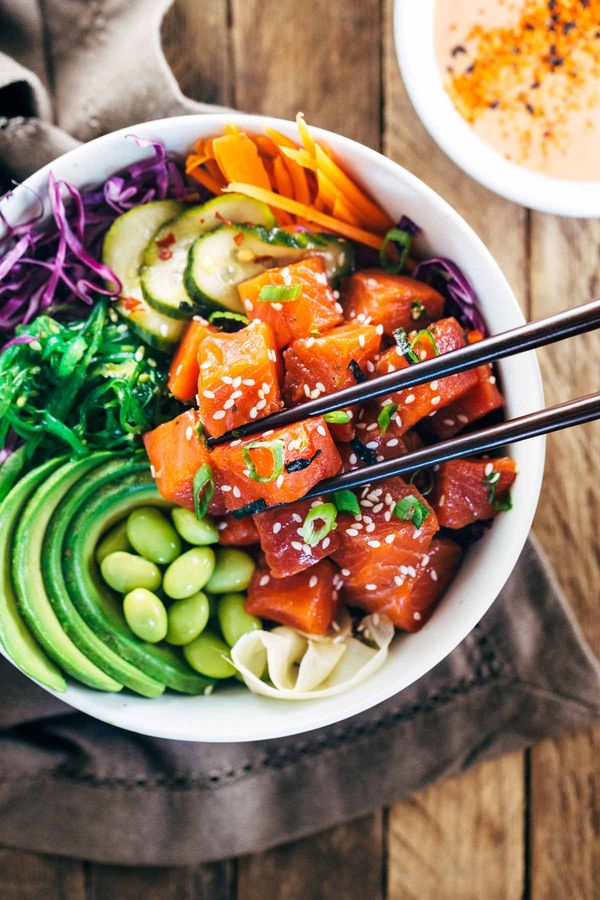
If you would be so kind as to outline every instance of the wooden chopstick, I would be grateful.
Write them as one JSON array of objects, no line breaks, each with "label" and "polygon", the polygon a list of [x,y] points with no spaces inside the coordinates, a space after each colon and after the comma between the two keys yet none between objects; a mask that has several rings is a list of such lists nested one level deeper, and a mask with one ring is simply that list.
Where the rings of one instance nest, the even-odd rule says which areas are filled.
[{"label": "wooden chopstick", "polygon": [[513,355],[532,350],[600,327],[600,298],[582,305],[487,338],[481,341],[357,384],[246,424],[217,438],[208,438],[210,446],[285,426],[303,419],[317,416],[346,407],[467,370]]},{"label": "wooden chopstick", "polygon": [[538,411],[411,452],[405,455],[386,460],[338,475],[320,482],[306,494],[304,500],[345,489],[351,489],[394,476],[408,473],[460,457],[485,453],[502,447],[511,442],[517,442],[595,420],[600,418],[600,392]]}]

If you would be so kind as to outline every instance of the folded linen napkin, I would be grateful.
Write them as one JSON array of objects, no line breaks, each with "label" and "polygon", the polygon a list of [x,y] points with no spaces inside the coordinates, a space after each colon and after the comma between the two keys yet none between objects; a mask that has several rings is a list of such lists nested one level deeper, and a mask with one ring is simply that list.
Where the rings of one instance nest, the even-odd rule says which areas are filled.
[{"label": "folded linen napkin", "polygon": [[[0,659],[0,844],[120,864],[190,864],[255,852],[364,814],[488,757],[567,730],[584,727],[600,715],[600,670],[533,538],[527,545],[505,590],[478,627],[450,656],[416,684],[377,707],[335,726],[286,739],[245,744],[191,744],[136,736],[77,713],[32,683],[5,661]],[[0,0],[0,176],[19,180],[84,139],[136,122],[179,113],[211,110],[182,96],[160,49],[159,24],[171,0],[43,0]]]}]

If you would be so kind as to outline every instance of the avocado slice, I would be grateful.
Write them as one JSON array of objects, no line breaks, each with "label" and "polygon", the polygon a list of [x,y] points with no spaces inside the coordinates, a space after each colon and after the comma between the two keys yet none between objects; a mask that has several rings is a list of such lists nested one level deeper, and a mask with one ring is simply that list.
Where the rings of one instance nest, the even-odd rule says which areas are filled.
[{"label": "avocado slice", "polygon": [[26,448],[23,444],[4,462],[0,468],[0,502],[4,499],[17,481],[25,464],[26,458]]},{"label": "avocado slice", "polygon": [[[61,594],[62,603],[57,603],[47,590],[48,579],[42,565],[42,549],[49,521],[74,484],[84,480],[98,467],[113,457],[107,453],[97,453],[87,459],[67,463],[49,477],[35,492],[24,510],[16,535],[13,553],[13,575],[20,605],[28,612],[24,615],[42,644],[53,643],[53,635],[57,622],[66,635],[86,658],[104,672],[116,691],[123,685],[145,697],[158,697],[164,692],[164,685],[152,679],[122,659],[101,641],[80,616],[68,595]],[[53,650],[48,646],[48,653],[60,652],[64,645],[62,641]],[[53,622],[53,627],[48,626],[49,619]]]},{"label": "avocado slice", "polygon": [[52,518],[43,552],[43,563],[48,576],[47,587],[54,592],[54,575],[61,570],[67,590],[80,615],[99,638],[118,654],[151,677],[182,693],[199,694],[213,681],[193,672],[181,657],[169,648],[146,643],[135,637],[126,624],[119,599],[101,580],[94,555],[95,547],[102,534],[136,507],[146,505],[172,506],[159,495],[150,474],[148,461],[140,462],[122,461],[120,467],[105,466],[72,489],[65,502]]},{"label": "avocado slice", "polygon": [[15,529],[27,500],[37,487],[63,460],[52,460],[33,470],[12,488],[0,505],[0,641],[8,656],[19,669],[34,680],[55,691],[63,693],[66,689],[66,681],[57,666],[50,660],[29,631],[19,612],[11,577],[11,557],[12,543]]},{"label": "avocado slice", "polygon": [[[104,672],[82,653],[63,630],[46,595],[39,558],[39,550],[51,510],[51,504],[41,506],[35,502],[35,493],[23,511],[15,533],[13,548],[13,582],[19,608],[23,617],[40,644],[64,671],[80,682],[96,689],[109,692],[119,692],[123,685]],[[97,465],[102,460],[94,457],[84,460],[76,470],[68,464],[57,471],[59,475],[67,468],[66,482],[68,487],[72,487],[80,477]],[[101,458],[106,458],[110,454],[102,454]],[[57,476],[54,472],[50,480]]]}]

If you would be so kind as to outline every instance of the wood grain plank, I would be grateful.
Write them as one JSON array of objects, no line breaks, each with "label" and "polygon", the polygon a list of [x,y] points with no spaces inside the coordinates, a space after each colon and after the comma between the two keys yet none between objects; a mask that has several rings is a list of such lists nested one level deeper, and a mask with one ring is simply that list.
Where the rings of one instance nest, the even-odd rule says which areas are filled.
[{"label": "wood grain plank", "polygon": [[363,0],[359,3],[334,0],[324,4],[321,0],[280,0],[276,3],[266,3],[262,0],[232,0],[232,14],[236,105],[242,110],[291,118],[301,109],[309,122],[344,134],[376,148],[380,147],[381,63],[381,12],[379,0]]},{"label": "wood grain plank", "polygon": [[[600,892],[600,727],[588,732],[540,744],[531,750],[531,896],[536,900],[598,897]],[[600,653],[600,621],[598,614],[600,571],[600,537],[597,524],[600,513],[600,492],[597,449],[600,441],[599,422],[549,437],[545,480],[534,528],[554,564],[583,630],[595,651]],[[600,295],[600,221],[580,221],[535,214],[532,221],[532,304],[534,316],[542,316]],[[600,355],[600,334],[596,332],[539,353],[548,404],[598,390],[598,359]]]},{"label": "wood grain plank", "polygon": [[5,900],[86,900],[83,864],[78,861],[0,847],[0,899]]},{"label": "wood grain plank", "polygon": [[[455,780],[435,786],[410,801],[397,804],[390,810],[389,855],[389,900],[444,898],[516,898],[521,896],[525,875],[524,803],[525,799],[524,754],[515,753],[497,761],[491,761]],[[384,60],[384,152],[432,186],[460,212],[485,242],[500,264],[524,310],[528,312],[528,223],[526,211],[498,197],[477,184],[456,167],[434,143],[417,118],[403,86],[393,47],[392,0],[387,0]]]},{"label": "wood grain plank", "polygon": [[89,864],[87,875],[87,893],[86,900],[145,900],[231,900],[235,897],[234,876],[234,865],[230,862],[194,867],[132,867]]},{"label": "wood grain plank", "polygon": [[165,55],[182,90],[190,98],[209,103],[229,105],[233,102],[231,61],[228,18],[228,0],[176,0],[165,16],[162,29],[162,42]]},{"label": "wood grain plank", "polygon": [[377,814],[339,827],[304,840],[288,844],[266,853],[242,858],[238,863],[238,900],[341,900],[383,900],[382,814]]},{"label": "wood grain plank", "polygon": [[388,896],[389,900],[482,900],[511,900],[521,897],[523,888],[523,797],[515,774],[520,755],[514,754],[495,761],[486,762],[462,776],[433,787],[392,809],[390,819],[388,869],[389,873]]}]

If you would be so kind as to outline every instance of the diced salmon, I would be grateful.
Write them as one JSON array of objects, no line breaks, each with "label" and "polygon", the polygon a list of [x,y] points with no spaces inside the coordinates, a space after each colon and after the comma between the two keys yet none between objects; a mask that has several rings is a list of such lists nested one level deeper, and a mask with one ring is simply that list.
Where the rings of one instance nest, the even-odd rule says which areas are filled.
[{"label": "diced salmon", "polygon": [[496,380],[491,364],[478,367],[475,371],[477,382],[470,390],[431,418],[429,424],[434,434],[442,441],[451,438],[472,423],[482,418],[491,412],[500,409],[504,406],[504,399],[496,384]]},{"label": "diced salmon", "polygon": [[[262,501],[268,506],[295,501],[301,498],[320,480],[335,475],[341,467],[341,458],[326,424],[322,418],[314,417],[252,439],[239,440],[215,447],[211,454],[212,461],[221,481],[226,503],[229,510],[235,510],[257,501]],[[280,441],[283,445],[283,469],[278,475],[274,471],[274,452],[267,446]],[[244,455],[244,447],[254,467],[259,478],[270,479],[266,481],[253,480]],[[257,441],[263,446],[251,447]]]},{"label": "diced salmon", "polygon": [[356,592],[342,594],[344,600],[370,613],[378,613],[387,615],[396,627],[406,631],[413,632],[420,630],[429,618],[454,577],[459,567],[462,553],[460,545],[446,536],[434,537],[427,551],[421,555],[414,574],[405,575],[402,585],[383,586],[370,594],[365,593],[361,596],[356,596]]},{"label": "diced salmon", "polygon": [[[150,461],[152,473],[159,491],[164,498],[188,509],[194,509],[193,484],[194,475],[203,464],[211,464],[212,460],[203,438],[199,433],[200,418],[197,410],[190,409],[172,420],[161,425],[143,436],[145,448]],[[219,514],[225,511],[222,494],[219,489],[217,473],[213,471],[216,488],[209,510],[212,514]]]},{"label": "diced salmon", "polygon": [[[322,257],[310,257],[279,268],[270,268],[263,273],[239,285],[238,290],[249,320],[259,318],[270,326],[274,334],[277,347],[281,350],[297,338],[306,337],[315,332],[324,332],[343,322],[342,310],[329,286]],[[259,296],[264,285],[301,286],[301,292],[297,300],[281,302],[260,301]]]},{"label": "diced salmon", "polygon": [[310,634],[323,634],[328,630],[335,618],[339,607],[339,592],[336,586],[337,582],[334,566],[327,560],[322,560],[310,568],[294,575],[283,578],[276,578],[264,567],[258,567],[253,576],[244,606],[245,610],[249,613]]},{"label": "diced salmon", "polygon": [[[453,402],[475,386],[477,382],[475,371],[471,370],[435,380],[429,383],[396,392],[379,402],[380,409],[390,398],[398,407],[397,413],[402,434],[426,416],[432,415],[442,408]],[[414,339],[413,350],[421,361],[452,351],[464,346],[465,342],[463,329],[455,318],[450,317],[436,322],[427,330],[410,337]],[[400,347],[394,347],[382,354],[377,362],[377,374],[383,374],[408,367],[410,363],[403,354]]]},{"label": "diced salmon", "polygon": [[[307,400],[337,391],[357,383],[357,378],[367,377],[375,368],[374,361],[379,350],[381,336],[376,326],[354,323],[340,326],[323,335],[296,340],[284,353],[285,375],[284,394],[287,405],[296,405]],[[351,440],[353,433],[352,422],[332,426],[332,433],[337,440]],[[356,409],[350,411],[354,416]]]},{"label": "diced salmon", "polygon": [[168,388],[173,396],[185,403],[190,403],[195,399],[198,388],[199,365],[198,358],[198,350],[201,342],[209,335],[215,331],[204,319],[196,318],[189,323],[171,363],[169,371]]},{"label": "diced salmon", "polygon": [[282,405],[277,370],[278,355],[273,334],[269,326],[263,322],[255,321],[245,328],[233,333],[218,333],[207,336],[201,343],[198,351],[199,369],[198,392],[200,416],[203,424],[211,437],[217,437],[230,430],[278,411]]},{"label": "diced salmon", "polygon": [[[516,463],[512,458],[504,457],[493,459],[456,459],[441,464],[436,475],[435,485],[430,499],[441,526],[456,529],[462,528],[476,521],[489,519],[497,515],[502,501],[506,501],[508,492],[516,477]],[[494,480],[494,473],[500,473],[498,481]],[[496,504],[490,501],[496,497]]]},{"label": "diced salmon", "polygon": [[305,542],[302,532],[302,526],[310,508],[325,501],[321,498],[316,500],[301,501],[273,510],[266,511],[255,515],[254,520],[266,562],[272,574],[278,578],[292,575],[314,565],[339,547],[340,541],[336,531],[331,531],[316,544],[311,546]]},{"label": "diced salmon", "polygon": [[425,283],[403,275],[390,274],[378,269],[368,269],[355,273],[345,280],[342,287],[342,299],[345,315],[348,320],[382,325],[386,334],[391,336],[396,329],[402,328],[408,332],[416,328],[423,328],[443,315],[445,301],[442,295]]},{"label": "diced salmon", "polygon": [[253,520],[250,516],[240,519],[236,519],[230,515],[225,515],[217,524],[217,528],[219,532],[219,544],[227,546],[249,546],[259,543],[259,536]]}]

